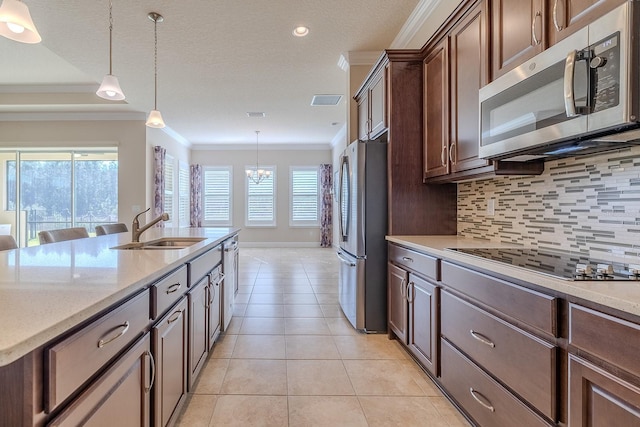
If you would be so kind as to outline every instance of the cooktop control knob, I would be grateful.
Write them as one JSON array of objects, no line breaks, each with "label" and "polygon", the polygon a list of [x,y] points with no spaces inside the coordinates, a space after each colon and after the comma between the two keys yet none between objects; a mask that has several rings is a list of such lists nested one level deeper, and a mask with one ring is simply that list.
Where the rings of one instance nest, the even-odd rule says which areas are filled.
[{"label": "cooktop control knob", "polygon": [[602,263],[604,264],[597,264],[596,271],[596,273],[598,277],[607,278],[612,276],[614,272],[613,266],[610,264]]},{"label": "cooktop control knob", "polygon": [[584,278],[592,276],[593,272],[591,265],[585,264],[576,264],[576,266],[575,275],[577,279]]},{"label": "cooktop control knob", "polygon": [[640,265],[631,264],[628,266],[629,272],[629,278],[632,280],[640,280]]}]

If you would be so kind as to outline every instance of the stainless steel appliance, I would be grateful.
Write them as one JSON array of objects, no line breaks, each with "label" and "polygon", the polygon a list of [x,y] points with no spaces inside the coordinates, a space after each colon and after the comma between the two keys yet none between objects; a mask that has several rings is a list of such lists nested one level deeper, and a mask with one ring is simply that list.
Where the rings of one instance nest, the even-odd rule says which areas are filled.
[{"label": "stainless steel appliance", "polygon": [[500,262],[541,273],[565,280],[590,280],[613,281],[640,280],[640,264],[636,265],[613,261],[595,259],[585,254],[565,251],[530,248],[449,248],[452,250],[469,255]]},{"label": "stainless steel appliance", "polygon": [[639,143],[640,107],[640,39],[637,35],[640,7],[634,7],[635,1],[626,3],[484,87],[480,91],[480,123],[481,137],[479,157],[516,161],[573,156],[620,148],[632,142]]},{"label": "stainless steel appliance", "polygon": [[338,193],[340,242],[337,254],[340,260],[339,279],[339,301],[345,315],[356,329],[371,332],[385,332],[387,325],[386,310],[387,291],[386,282],[387,248],[385,237],[387,226],[387,184],[386,175],[387,143],[379,141],[353,141],[341,155]]}]

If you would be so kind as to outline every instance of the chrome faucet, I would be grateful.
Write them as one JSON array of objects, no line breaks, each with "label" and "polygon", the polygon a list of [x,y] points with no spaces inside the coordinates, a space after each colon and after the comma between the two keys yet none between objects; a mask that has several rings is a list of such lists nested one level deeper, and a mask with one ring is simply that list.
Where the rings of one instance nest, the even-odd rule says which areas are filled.
[{"label": "chrome faucet", "polygon": [[148,209],[136,215],[133,221],[132,226],[132,242],[139,242],[139,239],[142,233],[157,223],[161,221],[165,221],[169,220],[169,215],[166,213],[164,213],[158,217],[152,220],[140,229],[139,216],[149,211],[150,209],[149,207]]}]

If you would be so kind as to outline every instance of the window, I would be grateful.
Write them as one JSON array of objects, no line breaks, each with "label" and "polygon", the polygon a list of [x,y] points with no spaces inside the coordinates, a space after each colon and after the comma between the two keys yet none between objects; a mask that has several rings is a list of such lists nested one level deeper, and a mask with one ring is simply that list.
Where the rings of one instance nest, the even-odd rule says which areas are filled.
[{"label": "window", "polygon": [[189,167],[185,162],[180,162],[179,165],[178,184],[179,198],[179,227],[190,227],[190,178]]},{"label": "window", "polygon": [[319,226],[319,173],[317,167],[291,167],[290,172],[290,226]]},{"label": "window", "polygon": [[35,150],[4,151],[0,149],[0,169],[5,172],[0,174],[0,181],[4,181],[0,190],[5,195],[4,210],[12,211],[15,215],[5,216],[5,222],[11,223],[11,231],[21,247],[38,245],[38,231],[72,227],[85,227],[92,234],[96,225],[118,222],[118,166],[117,151],[110,149],[91,149],[79,151],[41,151]]},{"label": "window", "polygon": [[[260,168],[267,171],[271,171],[271,175],[258,184],[245,177],[247,201],[246,206],[246,226],[276,226],[275,213],[275,182],[276,176],[275,167],[263,166]],[[250,165],[244,169],[251,169]]]},{"label": "window", "polygon": [[232,193],[231,189],[232,167],[205,167],[203,170],[203,189],[202,193],[203,199],[203,225],[208,226],[232,226]]},{"label": "window", "polygon": [[174,212],[173,207],[174,209],[174,159],[171,155],[166,155],[165,164],[165,191],[164,212],[168,213],[170,217],[169,221],[165,222],[166,226],[171,226],[173,220]]}]

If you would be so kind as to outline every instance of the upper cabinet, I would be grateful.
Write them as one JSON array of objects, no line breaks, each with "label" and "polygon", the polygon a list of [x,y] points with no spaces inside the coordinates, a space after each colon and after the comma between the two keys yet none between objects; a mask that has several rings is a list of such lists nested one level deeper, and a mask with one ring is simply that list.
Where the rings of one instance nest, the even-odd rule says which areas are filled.
[{"label": "upper cabinet", "polygon": [[376,139],[380,136],[387,130],[386,103],[386,67],[378,71],[376,75],[372,78],[371,83],[361,94],[358,100],[358,138],[363,141]]},{"label": "upper cabinet", "polygon": [[628,0],[548,0],[548,15],[547,19],[549,23],[549,45],[552,45],[565,38],[580,28],[584,26],[618,6],[626,2]]},{"label": "upper cabinet", "polygon": [[543,51],[545,47],[545,33],[547,26],[544,18],[546,10],[544,0],[489,0],[491,15],[492,78],[496,78]]},{"label": "upper cabinet", "polygon": [[479,136],[479,100],[478,95],[480,87],[487,83],[487,72],[488,48],[486,40],[487,31],[484,4],[479,1],[462,19],[455,24],[444,38],[428,52],[424,62],[424,119],[425,127],[424,144],[425,164],[424,177],[425,181],[438,177],[484,173],[491,172],[490,161],[478,158]]}]

